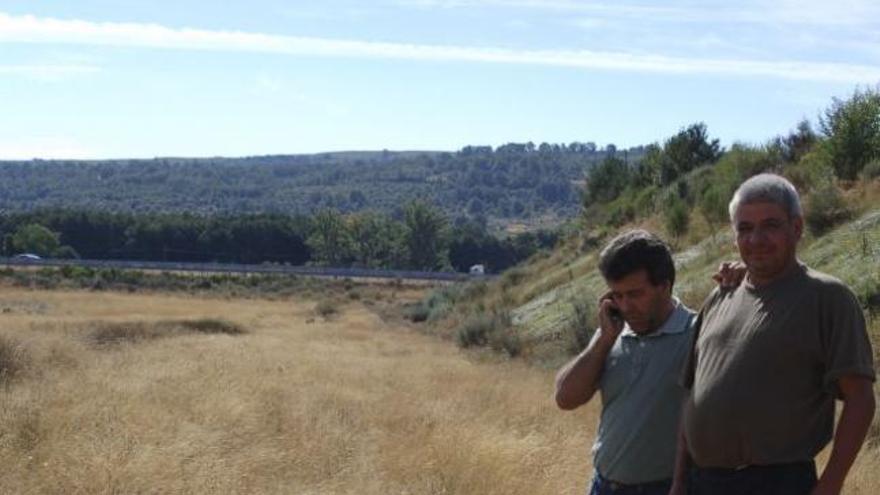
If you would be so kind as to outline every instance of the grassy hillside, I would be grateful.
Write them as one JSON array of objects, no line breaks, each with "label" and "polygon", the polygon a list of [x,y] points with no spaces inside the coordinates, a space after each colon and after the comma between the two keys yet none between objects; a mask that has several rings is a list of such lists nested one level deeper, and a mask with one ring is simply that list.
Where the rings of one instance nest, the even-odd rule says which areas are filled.
[{"label": "grassy hillside", "polygon": [[[595,301],[605,291],[605,284],[596,267],[599,253],[605,242],[619,231],[636,227],[647,228],[671,240],[656,217],[650,217],[597,237],[588,232],[570,238],[554,251],[541,253],[525,263],[506,272],[494,281],[473,283],[458,290],[447,289],[426,300],[425,305],[433,322],[429,327],[431,331],[454,339],[470,320],[481,315],[500,315],[510,323],[510,337],[518,340],[516,353],[534,362],[554,366],[571,355],[577,345],[577,326],[584,321],[592,325]],[[853,218],[817,238],[807,233],[799,248],[799,257],[811,267],[838,277],[851,286],[864,306],[876,338],[880,341],[880,316],[874,318],[874,312],[880,310],[880,181],[856,183],[846,194]],[[672,240],[677,271],[675,294],[691,307],[698,308],[714,285],[711,276],[722,261],[738,259],[730,228],[725,226],[713,230],[704,225],[694,225],[691,237]],[[808,205],[811,198],[808,194],[804,200]]]}]

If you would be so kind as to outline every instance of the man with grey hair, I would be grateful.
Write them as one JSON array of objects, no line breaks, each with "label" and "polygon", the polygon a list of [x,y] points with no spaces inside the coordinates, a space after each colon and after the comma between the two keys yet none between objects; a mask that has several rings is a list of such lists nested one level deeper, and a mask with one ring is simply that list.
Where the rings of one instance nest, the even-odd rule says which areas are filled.
[{"label": "man with grey hair", "polygon": [[[803,216],[797,191],[788,180],[773,174],[760,174],[741,184],[729,206],[736,244],[747,271],[744,282],[735,288],[718,287],[708,298],[696,321],[691,352],[683,374],[683,384],[689,391],[684,403],[675,479],[670,493],[725,495],[810,494],[839,494],[872,421],[875,405],[872,384],[875,376],[871,345],[867,335],[864,316],[854,295],[840,280],[806,267],[797,259],[796,248],[803,231]],[[822,475],[817,478],[814,457],[833,439],[833,448]],[[843,408],[834,434],[835,397],[843,400]]]}]

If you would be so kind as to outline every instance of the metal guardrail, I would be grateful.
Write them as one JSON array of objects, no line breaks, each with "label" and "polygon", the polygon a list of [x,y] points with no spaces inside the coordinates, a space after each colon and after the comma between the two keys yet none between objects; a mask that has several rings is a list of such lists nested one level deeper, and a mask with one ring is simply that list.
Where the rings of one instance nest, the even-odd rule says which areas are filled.
[{"label": "metal guardrail", "polygon": [[349,278],[405,279],[447,281],[461,281],[475,279],[491,278],[491,275],[472,275],[454,272],[434,272],[399,270],[388,270],[357,268],[342,268],[297,266],[266,264],[239,264],[175,262],[77,259],[38,259],[7,257],[0,257],[0,265],[35,267],[59,267],[70,266],[94,268],[108,268],[144,270],[226,273],[253,274],[281,274],[318,277]]}]

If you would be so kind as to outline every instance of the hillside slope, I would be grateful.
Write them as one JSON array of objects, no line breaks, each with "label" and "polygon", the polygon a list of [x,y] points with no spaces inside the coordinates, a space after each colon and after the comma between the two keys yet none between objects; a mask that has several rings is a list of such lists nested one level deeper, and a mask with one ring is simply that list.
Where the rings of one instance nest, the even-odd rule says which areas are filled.
[{"label": "hillside slope", "polygon": [[[556,367],[581,348],[594,325],[595,300],[607,289],[596,267],[601,247],[617,231],[612,231],[604,238],[572,238],[552,252],[534,257],[524,264],[506,272],[494,282],[474,284],[448,296],[455,306],[443,318],[437,317],[433,330],[449,337],[458,337],[461,345],[474,343],[461,341],[463,331],[479,313],[503,318],[509,327],[503,340],[515,339],[515,343],[496,342],[494,347],[510,351],[542,366]],[[874,200],[880,190],[880,181],[875,181],[852,193],[860,196],[868,205],[855,211],[853,218],[820,237],[806,235],[799,247],[799,258],[813,268],[840,278],[852,288],[862,303],[868,317],[873,339],[880,344],[880,204]],[[730,228],[725,226],[702,238],[674,242],[677,279],[673,293],[691,307],[698,308],[714,286],[711,276],[722,261],[738,259]],[[637,225],[629,225],[621,229],[643,227],[667,237],[656,224],[656,219],[648,219]],[[491,335],[485,343],[493,345]]]}]

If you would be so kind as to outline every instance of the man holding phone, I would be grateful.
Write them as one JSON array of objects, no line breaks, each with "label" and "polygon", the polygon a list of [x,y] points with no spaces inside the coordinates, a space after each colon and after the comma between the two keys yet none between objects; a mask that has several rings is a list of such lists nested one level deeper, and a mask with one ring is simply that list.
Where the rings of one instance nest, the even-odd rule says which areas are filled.
[{"label": "man holding phone", "polygon": [[602,400],[601,418],[593,449],[595,473],[590,495],[666,494],[670,488],[675,459],[677,425],[685,390],[678,382],[679,373],[689,350],[694,313],[672,296],[675,271],[669,247],[656,236],[643,230],[633,230],[615,237],[601,252],[599,267],[609,289],[599,300],[598,315],[599,325],[587,347],[557,373],[555,399],[561,409],[572,410],[588,402],[599,390]]}]

